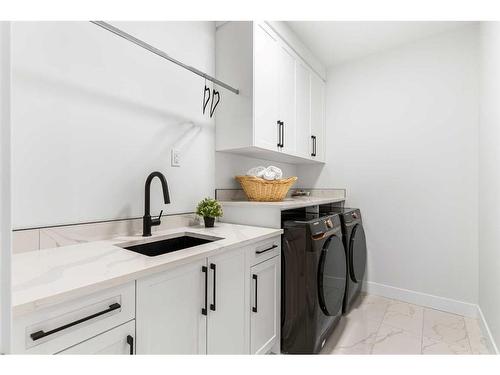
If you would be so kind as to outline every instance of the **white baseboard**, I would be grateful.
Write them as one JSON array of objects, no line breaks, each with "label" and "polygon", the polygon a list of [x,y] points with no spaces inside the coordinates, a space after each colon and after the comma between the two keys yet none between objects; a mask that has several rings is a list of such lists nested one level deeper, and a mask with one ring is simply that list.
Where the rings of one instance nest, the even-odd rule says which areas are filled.
[{"label": "white baseboard", "polygon": [[498,348],[492,335],[486,320],[482,312],[481,308],[477,305],[477,314],[481,329],[486,338],[488,342],[487,344],[490,351],[491,352],[498,355],[499,354]]},{"label": "white baseboard", "polygon": [[368,281],[363,283],[363,290],[368,293],[399,300],[431,308],[474,318],[478,317],[478,306],[475,304],[469,303],[447,298],[424,293],[400,288]]}]

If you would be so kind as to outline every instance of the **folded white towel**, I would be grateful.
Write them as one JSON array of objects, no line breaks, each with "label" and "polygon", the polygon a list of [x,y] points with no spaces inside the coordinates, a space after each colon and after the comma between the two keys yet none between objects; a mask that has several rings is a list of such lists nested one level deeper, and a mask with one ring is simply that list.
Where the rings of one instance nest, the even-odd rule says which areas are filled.
[{"label": "folded white towel", "polygon": [[280,168],[273,166],[266,167],[260,166],[252,168],[251,169],[247,171],[246,175],[249,176],[253,176],[262,178],[268,180],[272,180],[281,179],[283,175],[283,174]]},{"label": "folded white towel", "polygon": [[250,168],[252,169],[248,170],[246,174],[247,176],[262,177],[266,169],[266,167],[262,166],[257,166],[259,167]]},{"label": "folded white towel", "polygon": [[276,174],[276,178],[274,179],[281,179],[283,177],[283,173],[281,169],[277,167],[273,166],[269,166],[268,169],[272,169]]},{"label": "folded white towel", "polygon": [[269,166],[264,172],[262,178],[266,179],[267,180],[272,180],[281,179],[282,177],[282,170],[277,167],[273,166]]}]

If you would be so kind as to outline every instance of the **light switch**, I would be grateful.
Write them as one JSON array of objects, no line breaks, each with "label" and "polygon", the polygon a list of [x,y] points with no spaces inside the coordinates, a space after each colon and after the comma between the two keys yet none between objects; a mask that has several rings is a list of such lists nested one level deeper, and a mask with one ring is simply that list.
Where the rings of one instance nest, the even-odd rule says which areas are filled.
[{"label": "light switch", "polygon": [[174,167],[180,167],[180,151],[177,149],[171,149],[171,166]]}]

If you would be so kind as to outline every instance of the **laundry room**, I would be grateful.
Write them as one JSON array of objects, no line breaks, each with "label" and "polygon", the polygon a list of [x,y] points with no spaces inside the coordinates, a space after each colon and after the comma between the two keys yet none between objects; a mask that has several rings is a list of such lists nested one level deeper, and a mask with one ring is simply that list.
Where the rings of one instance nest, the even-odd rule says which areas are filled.
[{"label": "laundry room", "polygon": [[97,355],[195,355],[199,358],[239,355],[243,362],[263,353],[268,358],[372,358],[431,358],[497,358],[500,342],[500,262],[498,221],[500,216],[500,109],[500,21],[457,17],[317,19],[313,17],[233,17],[222,14],[213,17],[168,19],[95,16],[46,20],[13,15],[0,22],[0,206],[0,353],[24,359],[25,355]]}]

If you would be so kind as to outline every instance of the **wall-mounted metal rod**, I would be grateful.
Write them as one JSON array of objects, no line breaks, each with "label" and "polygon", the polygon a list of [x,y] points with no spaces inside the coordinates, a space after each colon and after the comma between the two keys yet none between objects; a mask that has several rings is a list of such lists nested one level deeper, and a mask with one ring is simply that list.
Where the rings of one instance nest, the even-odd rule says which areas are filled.
[{"label": "wall-mounted metal rod", "polygon": [[137,45],[147,50],[196,74],[236,94],[239,94],[239,90],[191,66],[185,64],[173,58],[164,52],[139,39],[138,39],[122,30],[115,27],[110,24],[103,21],[90,21],[90,22],[107,30]]}]

